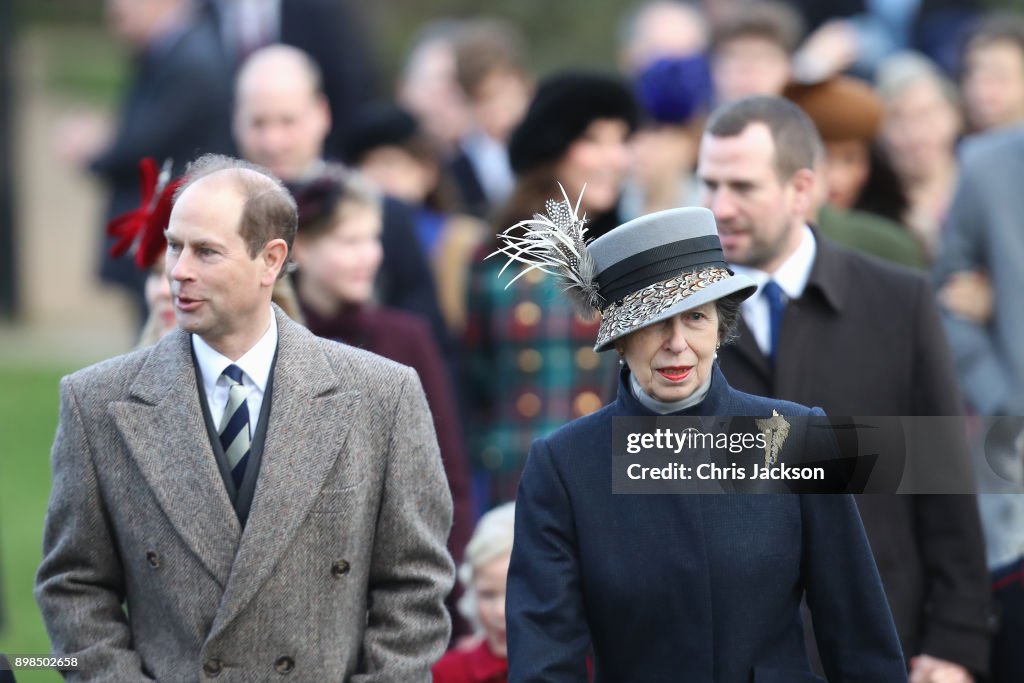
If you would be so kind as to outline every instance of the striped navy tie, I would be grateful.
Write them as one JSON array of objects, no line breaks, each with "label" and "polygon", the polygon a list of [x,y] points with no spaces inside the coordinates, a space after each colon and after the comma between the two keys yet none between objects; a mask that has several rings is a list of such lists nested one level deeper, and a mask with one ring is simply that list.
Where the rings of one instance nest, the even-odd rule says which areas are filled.
[{"label": "striped navy tie", "polygon": [[250,453],[250,437],[249,414],[246,400],[249,390],[242,385],[243,370],[233,364],[227,367],[222,374],[228,379],[230,385],[228,401],[218,430],[221,444],[229,465],[236,489],[240,487],[244,476]]}]

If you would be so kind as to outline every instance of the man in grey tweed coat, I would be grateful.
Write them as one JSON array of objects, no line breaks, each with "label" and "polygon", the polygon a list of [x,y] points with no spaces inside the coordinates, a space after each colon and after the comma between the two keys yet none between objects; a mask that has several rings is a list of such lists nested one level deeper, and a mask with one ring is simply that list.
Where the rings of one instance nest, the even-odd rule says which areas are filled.
[{"label": "man in grey tweed coat", "polygon": [[67,677],[93,681],[269,680],[284,674],[301,681],[426,682],[450,635],[443,600],[453,581],[453,566],[444,546],[451,521],[451,503],[427,404],[414,371],[376,356],[313,336],[271,304],[271,288],[287,262],[296,221],[294,202],[276,179],[257,167],[228,158],[206,156],[191,165],[168,224],[167,266],[180,327],[157,345],[98,364],[62,380],[61,414],[52,452],[53,481],[36,592],[56,655],[78,657],[80,670]]}]

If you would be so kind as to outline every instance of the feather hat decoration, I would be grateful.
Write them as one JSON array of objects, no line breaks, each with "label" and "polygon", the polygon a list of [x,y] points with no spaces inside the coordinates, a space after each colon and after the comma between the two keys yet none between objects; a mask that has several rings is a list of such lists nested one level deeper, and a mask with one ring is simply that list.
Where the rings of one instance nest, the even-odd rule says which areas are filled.
[{"label": "feather hat decoration", "polygon": [[527,266],[507,284],[506,288],[528,272],[538,270],[559,278],[582,316],[591,321],[604,302],[598,290],[596,265],[586,246],[586,216],[578,216],[584,189],[573,207],[564,188],[559,184],[563,198],[562,202],[550,199],[545,202],[546,215],[535,214],[533,218],[519,222],[498,235],[501,246],[486,258],[502,254],[509,259],[499,272],[499,276],[515,262]]},{"label": "feather hat decoration", "polygon": [[141,270],[149,270],[162,255],[166,246],[164,232],[169,220],[175,192],[182,182],[181,178],[171,180],[173,162],[168,158],[159,170],[154,159],[147,157],[139,161],[141,202],[139,207],[111,219],[107,226],[107,235],[115,239],[109,254],[116,258],[132,251],[136,266]]}]

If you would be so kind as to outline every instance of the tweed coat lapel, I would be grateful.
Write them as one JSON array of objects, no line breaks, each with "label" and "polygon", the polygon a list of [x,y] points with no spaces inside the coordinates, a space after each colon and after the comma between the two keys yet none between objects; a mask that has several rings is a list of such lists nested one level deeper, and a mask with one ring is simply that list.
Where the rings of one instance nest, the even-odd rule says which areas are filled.
[{"label": "tweed coat lapel", "polygon": [[342,379],[347,375],[344,367],[333,367],[314,336],[275,308],[279,329],[279,345],[266,438],[252,506],[222,601],[208,638],[213,639],[241,612],[268,578],[295,535],[297,527],[307,518],[317,496],[341,452],[361,393],[343,387]]},{"label": "tweed coat lapel", "polygon": [[112,403],[108,408],[128,450],[173,527],[218,583],[226,586],[241,534],[241,529],[216,465],[200,405],[189,335],[181,330],[175,330],[154,347],[130,387],[130,400]]}]

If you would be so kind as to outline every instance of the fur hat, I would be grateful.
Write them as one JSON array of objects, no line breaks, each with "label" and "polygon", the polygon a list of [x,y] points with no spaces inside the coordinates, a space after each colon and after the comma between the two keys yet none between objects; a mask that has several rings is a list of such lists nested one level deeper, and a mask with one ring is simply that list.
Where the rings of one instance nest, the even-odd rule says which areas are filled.
[{"label": "fur hat", "polygon": [[884,107],[882,100],[868,84],[855,78],[843,76],[838,76],[822,82],[811,84],[791,84],[785,88],[784,96],[799,106],[814,123],[825,142],[839,142],[851,140],[873,141],[878,133],[882,122]]},{"label": "fur hat", "polygon": [[538,166],[559,159],[593,121],[601,119],[620,119],[628,124],[630,131],[635,129],[637,121],[637,107],[627,84],[616,76],[598,72],[578,71],[565,71],[548,77],[541,82],[523,120],[513,132],[509,144],[509,158],[514,173],[521,175]]},{"label": "fur hat", "polygon": [[509,258],[509,265],[517,261],[528,266],[521,274],[537,269],[560,277],[582,313],[600,313],[601,321],[595,351],[609,350],[617,339],[682,312],[731,295],[745,299],[756,291],[756,284],[746,276],[734,274],[727,266],[712,212],[704,208],[690,207],[666,210],[631,220],[586,244],[586,219],[578,216],[579,202],[574,208],[566,196],[562,202],[548,200],[546,214],[513,226],[500,235],[503,245],[498,251]]},{"label": "fur hat", "polygon": [[419,126],[415,118],[406,110],[395,104],[384,103],[371,105],[361,110],[355,117],[348,132],[343,150],[343,158],[346,163],[358,165],[369,152],[381,147],[392,146],[401,147],[420,134]]}]

